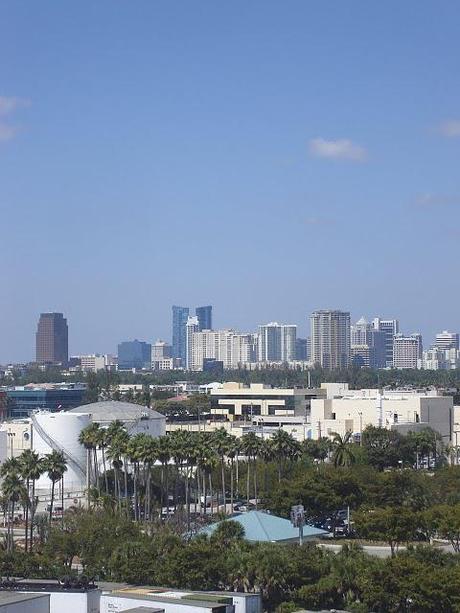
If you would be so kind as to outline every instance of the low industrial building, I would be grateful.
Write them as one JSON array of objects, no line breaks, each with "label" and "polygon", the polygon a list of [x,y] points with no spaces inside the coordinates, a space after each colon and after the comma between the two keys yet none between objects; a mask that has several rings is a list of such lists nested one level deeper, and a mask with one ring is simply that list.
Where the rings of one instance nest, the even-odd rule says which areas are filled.
[{"label": "low industrial building", "polygon": [[38,409],[45,409],[51,411],[65,410],[82,404],[86,390],[86,384],[30,384],[23,386],[18,386],[6,390],[8,401],[8,417],[13,419],[27,417],[34,411]]},{"label": "low industrial building", "polygon": [[215,592],[182,590],[159,587],[144,586],[140,587],[106,583],[101,583],[100,613],[107,613],[135,611],[137,606],[144,613],[144,609],[158,611],[165,613],[262,613],[262,608],[260,593],[249,594],[236,592]]},{"label": "low industrial building", "polygon": [[54,580],[24,580],[0,584],[0,613],[114,613],[122,611],[126,613],[261,613],[262,609],[259,593],[245,594],[234,592],[204,592],[145,586],[131,586],[127,584],[103,583],[98,585],[84,584],[71,580],[67,584]]},{"label": "low industrial building", "polygon": [[438,432],[446,443],[451,440],[453,420],[453,398],[449,396],[441,396],[435,391],[394,391],[375,389],[349,390],[345,385],[339,393],[332,394],[328,393],[328,397],[312,399],[308,437],[316,440],[324,436],[331,438],[335,432],[343,436],[347,431],[359,436],[367,426],[372,426],[398,430],[404,433],[429,427]]}]

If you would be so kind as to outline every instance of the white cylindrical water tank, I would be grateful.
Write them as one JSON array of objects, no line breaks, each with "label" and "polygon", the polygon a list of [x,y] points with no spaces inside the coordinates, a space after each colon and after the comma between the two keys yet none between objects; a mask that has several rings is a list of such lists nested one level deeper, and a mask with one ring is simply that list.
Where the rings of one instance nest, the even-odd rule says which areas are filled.
[{"label": "white cylindrical water tank", "polygon": [[[86,486],[86,449],[79,442],[79,436],[82,430],[90,424],[90,414],[63,412],[53,413],[45,411],[39,411],[31,415],[32,425],[32,447],[41,457],[55,450],[63,453],[67,464],[67,470],[64,476],[64,486],[66,490],[84,490]],[[39,489],[49,488],[50,481],[46,473],[40,477],[37,483]]]}]

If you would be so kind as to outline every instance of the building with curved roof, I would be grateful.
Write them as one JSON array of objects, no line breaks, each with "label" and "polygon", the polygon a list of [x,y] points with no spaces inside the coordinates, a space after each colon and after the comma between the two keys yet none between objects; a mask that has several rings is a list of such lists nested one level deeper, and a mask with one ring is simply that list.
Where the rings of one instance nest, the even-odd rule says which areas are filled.
[{"label": "building with curved roof", "polygon": [[130,435],[136,434],[141,432],[153,436],[160,436],[165,434],[166,426],[166,419],[164,415],[150,408],[129,402],[109,400],[83,405],[70,410],[71,413],[85,413],[90,415],[91,421],[99,424],[104,427],[116,420],[122,421]]}]

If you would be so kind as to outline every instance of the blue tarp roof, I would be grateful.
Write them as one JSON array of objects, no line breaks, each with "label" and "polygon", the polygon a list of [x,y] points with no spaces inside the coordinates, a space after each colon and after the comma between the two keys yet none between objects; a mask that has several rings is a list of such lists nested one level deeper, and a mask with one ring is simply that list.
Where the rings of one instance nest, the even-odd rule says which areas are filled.
[{"label": "blue tarp roof", "polygon": [[[292,526],[291,522],[286,519],[260,511],[250,511],[229,517],[229,520],[238,522],[244,529],[245,533],[245,537],[248,541],[261,542],[273,542],[299,539],[299,529]],[[303,530],[304,538],[320,537],[328,532],[309,525],[305,525]],[[202,529],[199,533],[211,535],[216,529],[221,522],[217,522]]]}]

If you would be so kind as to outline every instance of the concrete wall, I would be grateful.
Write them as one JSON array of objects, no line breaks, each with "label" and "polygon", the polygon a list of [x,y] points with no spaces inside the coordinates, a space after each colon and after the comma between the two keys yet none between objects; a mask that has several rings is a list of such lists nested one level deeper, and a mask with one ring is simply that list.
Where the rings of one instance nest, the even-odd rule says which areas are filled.
[{"label": "concrete wall", "polygon": [[[64,592],[49,592],[50,600],[49,613],[99,613],[100,609],[100,590],[92,590],[86,593]],[[1,608],[0,613],[2,613]]]}]

